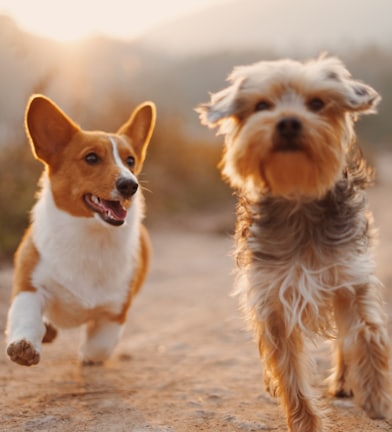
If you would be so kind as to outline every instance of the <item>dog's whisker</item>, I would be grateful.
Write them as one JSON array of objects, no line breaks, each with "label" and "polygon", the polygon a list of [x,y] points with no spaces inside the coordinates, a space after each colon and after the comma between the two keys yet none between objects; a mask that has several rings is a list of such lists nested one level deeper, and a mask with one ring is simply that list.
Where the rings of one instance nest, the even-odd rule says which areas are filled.
[{"label": "dog's whisker", "polygon": [[142,184],[142,188],[143,192],[153,193],[153,191],[149,189],[143,185]]}]

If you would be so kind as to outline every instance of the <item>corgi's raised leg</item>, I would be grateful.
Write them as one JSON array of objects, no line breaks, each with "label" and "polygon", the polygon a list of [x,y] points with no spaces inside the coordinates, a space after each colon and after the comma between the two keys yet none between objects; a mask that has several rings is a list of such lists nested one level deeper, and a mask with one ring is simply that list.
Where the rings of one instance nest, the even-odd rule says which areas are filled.
[{"label": "corgi's raised leg", "polygon": [[102,319],[92,321],[87,324],[86,337],[81,349],[82,361],[84,365],[89,365],[100,364],[106,360],[111,354],[118,342],[123,331],[124,324],[107,318],[100,318]]},{"label": "corgi's raised leg", "polygon": [[7,329],[7,353],[11,360],[21,365],[30,366],[38,363],[40,359],[41,345],[46,329],[42,319],[43,299],[41,295],[34,291],[20,291],[13,300],[8,316]]},{"label": "corgi's raised leg", "polygon": [[44,318],[45,332],[42,342],[43,343],[51,343],[57,336],[58,331],[57,330],[51,323]]}]

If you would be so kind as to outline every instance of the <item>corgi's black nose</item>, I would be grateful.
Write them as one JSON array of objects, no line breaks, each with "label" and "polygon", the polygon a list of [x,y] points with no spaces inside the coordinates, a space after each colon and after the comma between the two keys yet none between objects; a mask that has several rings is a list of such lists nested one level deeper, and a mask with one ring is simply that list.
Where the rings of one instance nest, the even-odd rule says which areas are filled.
[{"label": "corgi's black nose", "polygon": [[119,192],[123,198],[129,198],[137,192],[138,186],[139,186],[137,182],[132,179],[126,178],[119,178],[116,182],[116,187]]}]

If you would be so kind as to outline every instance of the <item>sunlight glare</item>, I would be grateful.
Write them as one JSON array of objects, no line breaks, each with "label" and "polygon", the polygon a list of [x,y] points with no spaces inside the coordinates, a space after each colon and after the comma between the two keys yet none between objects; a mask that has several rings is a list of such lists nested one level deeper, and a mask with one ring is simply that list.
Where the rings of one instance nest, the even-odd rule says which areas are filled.
[{"label": "sunlight glare", "polygon": [[4,13],[15,19],[17,24],[24,30],[60,41],[72,41],[96,34],[103,34],[122,39],[129,39],[140,35],[157,24],[181,14],[227,0],[142,0],[112,0],[108,2],[103,2],[88,0],[68,0],[64,1],[42,0],[0,0],[0,14]]}]

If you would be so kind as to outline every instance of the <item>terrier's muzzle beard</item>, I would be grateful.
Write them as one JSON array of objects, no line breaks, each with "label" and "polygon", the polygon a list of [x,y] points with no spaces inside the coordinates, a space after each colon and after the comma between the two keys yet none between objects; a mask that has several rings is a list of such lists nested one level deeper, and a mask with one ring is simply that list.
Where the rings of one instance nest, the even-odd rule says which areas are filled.
[{"label": "terrier's muzzle beard", "polygon": [[325,195],[338,180],[342,173],[344,161],[344,144],[340,141],[343,124],[332,128],[327,124],[312,122],[292,114],[264,120],[245,122],[238,133],[233,138],[229,137],[222,163],[222,174],[232,186],[237,187],[246,193],[253,194],[268,193],[274,196],[290,199],[318,199]]},{"label": "terrier's muzzle beard", "polygon": [[330,133],[331,131],[314,128],[296,116],[288,116],[277,120],[271,141],[269,154],[261,164],[260,182],[264,182],[266,187],[272,195],[284,197],[290,199],[318,199],[325,195],[334,185],[342,173],[344,156],[339,138]]}]

